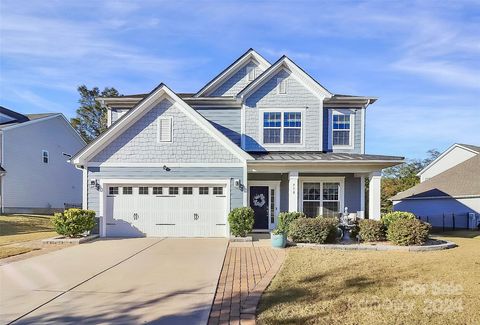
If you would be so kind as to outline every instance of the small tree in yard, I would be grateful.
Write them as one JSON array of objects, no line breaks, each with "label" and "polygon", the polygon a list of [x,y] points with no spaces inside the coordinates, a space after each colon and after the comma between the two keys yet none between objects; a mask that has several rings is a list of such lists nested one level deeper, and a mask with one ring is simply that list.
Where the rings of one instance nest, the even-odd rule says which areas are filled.
[{"label": "small tree in yard", "polygon": [[77,209],[73,208],[67,210],[62,213],[56,213],[53,218],[52,221],[54,228],[57,233],[66,237],[77,237],[85,232],[90,231],[95,227],[95,211],[89,210]]},{"label": "small tree in yard", "polygon": [[230,227],[231,234],[237,237],[246,237],[247,234],[252,231],[254,222],[254,210],[250,207],[243,207],[239,208],[236,208],[231,211],[228,216],[228,220]]}]

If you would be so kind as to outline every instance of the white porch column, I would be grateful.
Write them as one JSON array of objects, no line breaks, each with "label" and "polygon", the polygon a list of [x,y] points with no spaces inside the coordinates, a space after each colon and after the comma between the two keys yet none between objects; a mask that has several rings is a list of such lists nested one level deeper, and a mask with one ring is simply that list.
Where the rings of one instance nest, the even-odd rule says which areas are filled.
[{"label": "white porch column", "polygon": [[298,211],[299,207],[298,206],[298,173],[299,172],[295,171],[289,173],[289,196],[288,194],[289,200],[289,212],[294,212]]},{"label": "white porch column", "polygon": [[381,172],[379,171],[369,173],[369,219],[380,220],[381,190]]},{"label": "white porch column", "polygon": [[362,175],[360,177],[360,188],[361,186],[360,193],[360,207],[359,216],[360,218],[364,218],[365,216],[365,177],[366,176]]}]

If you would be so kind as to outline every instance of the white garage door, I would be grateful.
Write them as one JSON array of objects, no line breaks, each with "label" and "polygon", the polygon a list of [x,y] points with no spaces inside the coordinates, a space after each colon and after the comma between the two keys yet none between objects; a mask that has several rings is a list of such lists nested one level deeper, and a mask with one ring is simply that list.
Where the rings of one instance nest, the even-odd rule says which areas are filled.
[{"label": "white garage door", "polygon": [[121,185],[112,184],[106,186],[106,237],[136,237],[147,236],[170,237],[226,237],[226,207],[227,201],[225,185],[196,185],[160,184],[156,185],[148,184],[142,185],[137,184]]}]

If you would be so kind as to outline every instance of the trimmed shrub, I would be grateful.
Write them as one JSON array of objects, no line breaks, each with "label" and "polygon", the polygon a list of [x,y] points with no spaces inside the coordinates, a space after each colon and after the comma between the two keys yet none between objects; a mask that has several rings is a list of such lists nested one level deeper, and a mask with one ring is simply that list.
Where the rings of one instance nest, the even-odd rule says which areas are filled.
[{"label": "trimmed shrub", "polygon": [[381,221],[369,219],[364,219],[359,222],[359,233],[361,240],[369,242],[380,241],[385,240],[385,229],[384,225]]},{"label": "trimmed shrub", "polygon": [[401,211],[393,211],[395,212],[390,212],[383,215],[381,219],[387,229],[389,228],[390,224],[399,219],[410,220],[416,219],[416,217],[413,213]]},{"label": "trimmed shrub", "polygon": [[431,229],[431,225],[416,219],[398,219],[390,224],[387,234],[387,239],[397,245],[405,246],[414,245],[422,245],[428,240],[429,236],[429,230]]},{"label": "trimmed shrub", "polygon": [[57,233],[66,237],[77,237],[86,232],[90,231],[94,228],[96,224],[95,219],[95,211],[89,210],[85,210],[76,208],[72,208],[64,211],[63,213],[55,213],[52,221],[54,229]]},{"label": "trimmed shrub", "polygon": [[277,226],[278,232],[288,235],[290,226],[293,221],[299,218],[305,218],[305,214],[301,212],[283,212],[279,214]]},{"label": "trimmed shrub", "polygon": [[315,243],[322,244],[334,238],[335,238],[338,225],[338,221],[334,218],[323,218],[299,218],[295,220],[290,224],[289,235],[294,242],[307,243]]},{"label": "trimmed shrub", "polygon": [[359,223],[356,219],[353,223],[353,227],[350,228],[350,234],[349,234],[351,239],[356,239],[359,234],[360,229],[359,224]]},{"label": "trimmed shrub", "polygon": [[236,208],[231,211],[228,216],[228,221],[230,226],[230,230],[231,234],[237,237],[246,237],[247,234],[252,231],[254,222],[254,210],[250,207],[239,207],[241,208]]}]

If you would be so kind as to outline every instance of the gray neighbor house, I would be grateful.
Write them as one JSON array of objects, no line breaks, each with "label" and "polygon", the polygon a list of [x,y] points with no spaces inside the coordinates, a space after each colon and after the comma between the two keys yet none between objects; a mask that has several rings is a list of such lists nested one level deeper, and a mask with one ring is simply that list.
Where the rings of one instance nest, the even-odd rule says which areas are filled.
[{"label": "gray neighbor house", "polygon": [[[403,163],[403,157],[365,154],[366,109],[377,100],[373,97],[332,94],[285,55],[272,64],[251,48],[195,93],[176,93],[162,83],[149,93],[97,99],[108,108],[108,130],[72,157],[71,162],[83,171],[83,207],[95,210],[99,219],[101,236],[130,236],[223,237],[229,236],[227,217],[230,210],[237,207],[251,206],[255,213],[254,231],[267,231],[275,227],[279,213],[283,211],[304,211],[308,216],[354,214],[359,217],[380,218],[380,191],[381,169]],[[369,182],[368,199],[364,189],[367,178]],[[367,198],[369,209],[365,210]]]},{"label": "gray neighbor house", "polygon": [[27,213],[48,214],[58,211],[63,211],[65,206],[80,205],[82,201],[82,172],[68,163],[69,157],[85,146],[85,142],[61,113],[27,114],[22,114],[0,106],[0,205],[1,213]]}]

